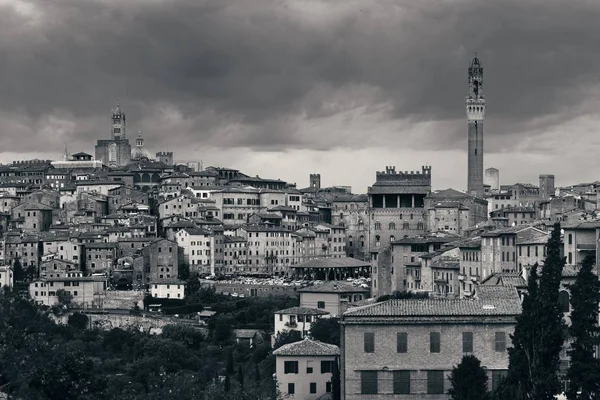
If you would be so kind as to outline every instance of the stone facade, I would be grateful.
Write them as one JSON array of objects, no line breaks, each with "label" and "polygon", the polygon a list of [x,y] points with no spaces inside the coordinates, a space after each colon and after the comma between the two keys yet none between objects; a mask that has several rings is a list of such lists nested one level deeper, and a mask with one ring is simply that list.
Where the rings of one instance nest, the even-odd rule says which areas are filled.
[{"label": "stone facade", "polygon": [[409,236],[413,236],[425,233],[427,228],[427,218],[424,199],[431,191],[431,167],[423,166],[421,172],[410,171],[396,172],[395,167],[388,167],[382,172],[377,172],[375,185],[368,188],[369,206],[369,246],[371,252],[377,251],[390,245],[394,240]]},{"label": "stone facade", "polygon": [[131,162],[131,146],[126,136],[126,116],[124,112],[123,113],[118,105],[112,113],[112,118],[111,139],[104,139],[98,140],[95,149],[95,156],[96,160],[100,160],[105,164],[111,167],[125,166]]},{"label": "stone facade", "polygon": [[463,235],[467,232],[467,229],[487,220],[488,218],[488,201],[451,189],[435,191],[425,198],[425,206],[428,216],[428,231],[433,232],[444,231],[452,234]]}]

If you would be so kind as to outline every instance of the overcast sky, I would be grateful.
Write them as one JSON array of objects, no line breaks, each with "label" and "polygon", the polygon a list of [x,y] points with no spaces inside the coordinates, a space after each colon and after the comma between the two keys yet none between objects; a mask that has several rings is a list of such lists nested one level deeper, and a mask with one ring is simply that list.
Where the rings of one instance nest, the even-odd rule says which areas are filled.
[{"label": "overcast sky", "polygon": [[476,51],[484,67],[484,89],[488,102],[484,134],[486,166],[499,168],[502,183],[536,182],[540,173],[555,173],[558,185],[600,179],[598,160],[600,145],[600,1],[596,0],[213,0],[0,0],[0,162],[33,157],[60,158],[66,142],[70,150],[94,153],[95,140],[110,137],[110,111],[118,102],[127,114],[129,139],[134,139],[140,129],[151,152],[170,150],[181,160],[202,160],[204,164],[238,168],[248,174],[296,182],[300,188],[308,185],[308,173],[321,172],[323,185],[349,185],[359,194],[374,182],[375,172],[392,163],[399,170],[417,170],[424,164],[432,165],[434,188],[466,188],[467,125],[464,110],[468,64]]}]

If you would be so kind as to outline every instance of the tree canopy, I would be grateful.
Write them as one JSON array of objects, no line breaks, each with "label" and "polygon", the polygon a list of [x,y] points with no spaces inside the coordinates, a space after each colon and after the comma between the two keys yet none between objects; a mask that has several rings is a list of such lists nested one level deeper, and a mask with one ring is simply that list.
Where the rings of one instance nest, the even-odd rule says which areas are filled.
[{"label": "tree canopy", "polygon": [[473,355],[465,355],[457,366],[453,368],[449,378],[452,387],[447,391],[452,400],[485,400],[489,398],[488,387],[488,376],[483,368],[479,359]]}]

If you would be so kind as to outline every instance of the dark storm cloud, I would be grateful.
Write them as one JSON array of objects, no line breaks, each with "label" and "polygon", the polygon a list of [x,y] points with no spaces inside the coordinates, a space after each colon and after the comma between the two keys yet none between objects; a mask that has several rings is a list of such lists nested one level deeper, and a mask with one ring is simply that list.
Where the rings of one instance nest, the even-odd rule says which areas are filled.
[{"label": "dark storm cloud", "polygon": [[[131,130],[142,128],[149,143],[183,147],[199,144],[217,147],[238,146],[266,150],[301,148],[325,150],[335,147],[359,148],[388,142],[416,148],[462,148],[464,135],[464,100],[468,62],[476,50],[485,68],[484,87],[489,103],[487,136],[517,137],[521,130],[541,132],[553,121],[563,121],[581,114],[590,88],[599,84],[600,2],[592,1],[527,0],[479,1],[335,1],[265,0],[99,1],[59,0],[44,2],[14,1],[18,4],[32,4],[29,14],[6,4],[0,16],[0,127],[4,133],[0,144],[21,151],[39,150],[39,146],[58,151],[65,140],[88,148],[93,140],[107,135],[107,113],[119,97],[128,114]],[[398,130],[438,121],[445,131],[407,142]],[[365,134],[343,128],[362,118],[381,122],[381,129]],[[331,130],[313,128],[321,124]]]}]

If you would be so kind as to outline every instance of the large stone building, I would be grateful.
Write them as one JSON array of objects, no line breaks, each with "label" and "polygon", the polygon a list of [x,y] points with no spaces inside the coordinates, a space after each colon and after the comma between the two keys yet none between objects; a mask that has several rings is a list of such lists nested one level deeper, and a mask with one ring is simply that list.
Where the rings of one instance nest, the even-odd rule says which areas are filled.
[{"label": "large stone building", "polygon": [[428,231],[433,232],[442,231],[460,235],[464,234],[467,228],[474,226],[487,220],[488,204],[486,200],[452,189],[447,189],[434,192],[429,195],[425,198],[425,206],[428,216]]},{"label": "large stone building", "polygon": [[341,398],[346,400],[409,399],[447,399],[450,385],[448,377],[453,367],[459,364],[464,354],[474,354],[487,370],[490,389],[496,386],[506,374],[508,367],[508,357],[507,348],[511,347],[511,335],[516,324],[516,318],[521,312],[521,302],[516,289],[508,287],[478,287],[475,297],[468,299],[395,299],[348,310],[342,317],[341,347],[342,351],[340,366],[342,387]]},{"label": "large stone building", "polygon": [[370,251],[375,252],[388,246],[395,240],[403,237],[416,235],[425,233],[427,228],[427,219],[424,199],[431,191],[431,166],[423,166],[421,172],[410,171],[396,172],[395,167],[389,166],[385,171],[376,173],[376,181],[374,185],[368,188],[369,206],[369,233]]},{"label": "large stone building", "polygon": [[486,100],[483,94],[483,69],[478,58],[476,57],[471,61],[468,72],[469,92],[466,99],[466,111],[468,122],[468,173],[467,192],[472,195],[478,197],[483,197],[484,193],[483,183],[484,184],[483,156],[484,152],[483,135],[483,127],[486,105]]},{"label": "large stone building", "polygon": [[118,104],[116,108],[112,113],[112,120],[111,139],[102,139],[98,140],[95,149],[95,156],[96,160],[100,160],[106,165],[111,167],[126,166],[131,160],[131,146],[126,135],[126,115],[120,108]]}]

